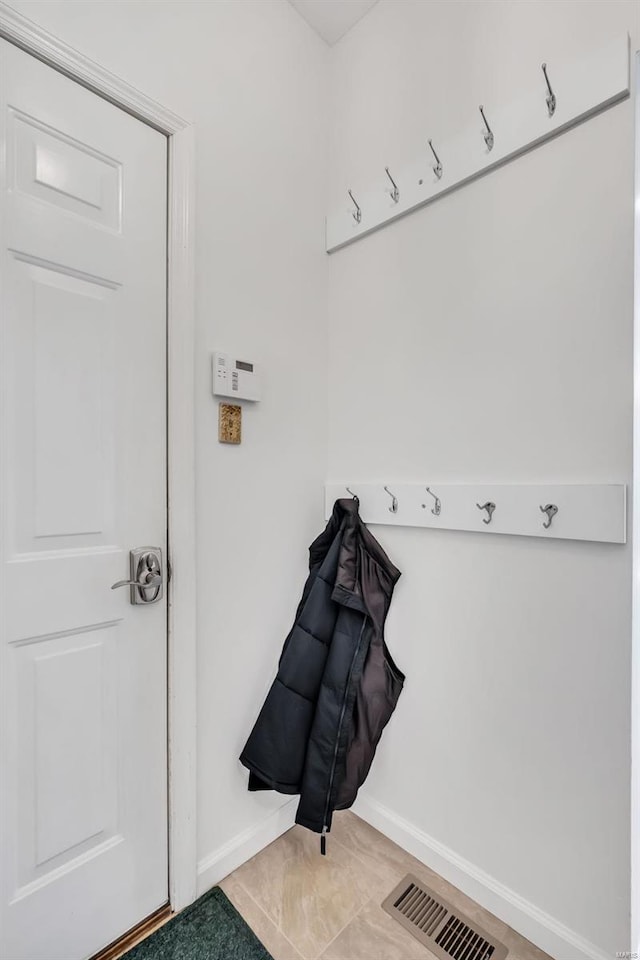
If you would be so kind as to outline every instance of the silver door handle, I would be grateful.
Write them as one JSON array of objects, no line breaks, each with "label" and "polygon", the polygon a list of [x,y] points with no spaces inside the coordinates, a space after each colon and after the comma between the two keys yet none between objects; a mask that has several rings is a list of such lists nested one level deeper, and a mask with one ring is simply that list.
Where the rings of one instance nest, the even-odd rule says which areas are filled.
[{"label": "silver door handle", "polygon": [[125,586],[133,586],[145,589],[157,587],[163,583],[161,575],[148,573],[145,577],[144,581],[132,580],[120,580],[110,586],[112,590]]},{"label": "silver door handle", "polygon": [[127,585],[130,589],[130,601],[133,605],[154,603],[162,598],[163,590],[162,553],[161,548],[151,547],[140,547],[130,551],[129,555],[130,573],[129,578],[117,581],[110,588],[114,590]]}]

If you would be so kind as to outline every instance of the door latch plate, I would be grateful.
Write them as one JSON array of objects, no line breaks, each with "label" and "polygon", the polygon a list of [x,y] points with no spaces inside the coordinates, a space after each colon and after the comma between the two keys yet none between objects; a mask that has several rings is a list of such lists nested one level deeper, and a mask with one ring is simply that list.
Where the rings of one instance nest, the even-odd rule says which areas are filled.
[{"label": "door latch plate", "polygon": [[146,605],[157,602],[163,598],[163,580],[156,586],[146,587],[140,585],[148,574],[163,576],[162,559],[162,548],[146,546],[130,550],[130,580],[137,583],[130,586],[130,602],[134,605]]}]

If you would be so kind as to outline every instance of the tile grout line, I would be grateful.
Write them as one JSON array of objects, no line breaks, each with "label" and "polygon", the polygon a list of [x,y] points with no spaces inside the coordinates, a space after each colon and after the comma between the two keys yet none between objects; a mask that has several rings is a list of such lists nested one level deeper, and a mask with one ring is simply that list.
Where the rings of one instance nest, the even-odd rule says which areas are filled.
[{"label": "tile grout line", "polygon": [[[379,879],[383,882],[385,879],[382,864],[379,869],[377,864],[373,866],[363,858],[355,851],[345,845],[335,838],[333,838],[331,843],[336,843],[352,857],[358,861],[360,865],[369,870]],[[390,839],[383,834],[380,835],[386,840]],[[357,816],[355,813],[353,816]],[[367,821],[361,821],[365,823]],[[388,842],[393,843],[393,841]]]},{"label": "tile grout line", "polygon": [[[240,885],[243,890],[258,909],[298,954],[302,956],[299,949],[282,930],[279,924],[275,923],[266,911],[262,907],[245,886],[240,879],[236,878],[236,882]],[[244,918],[248,925],[248,920]]]},{"label": "tile grout line", "polygon": [[[304,960],[320,960],[322,955],[335,940],[360,913],[369,902],[375,902],[372,897],[368,896],[363,903],[338,931],[334,936],[322,949],[319,954],[313,957],[309,957],[303,954],[299,947],[286,935],[278,923],[276,924],[245,887],[241,880],[237,878],[237,880],[250,898],[262,912],[273,924],[280,933]],[[365,863],[343,844],[335,838],[331,838],[331,842],[342,849],[349,859],[355,857],[361,866],[365,867],[369,866]],[[296,854],[286,859],[283,864],[288,862],[289,860],[296,859]],[[375,870],[374,873],[381,879]]]},{"label": "tile grout line", "polygon": [[[324,954],[335,941],[346,929],[364,910],[370,904],[377,906],[381,906],[372,897],[367,899],[351,918],[323,949],[321,955],[311,960],[321,960]],[[436,960],[435,955],[426,947],[416,939],[416,943],[424,952],[424,960]]]},{"label": "tile grout line", "polygon": [[[356,860],[362,867],[371,871],[381,882],[385,881],[384,872],[382,865],[373,867],[367,862],[357,853],[342,843],[336,838],[332,838],[332,843],[336,844],[344,850],[348,855]],[[369,897],[365,902],[325,947],[319,957],[312,960],[321,960],[322,955],[349,925],[354,920],[361,914],[365,907],[371,904],[380,907],[382,906],[373,897]],[[435,960],[434,954],[421,944],[419,944],[425,951],[425,960]],[[386,840],[393,845],[393,842],[383,834],[379,834]],[[391,886],[389,893],[393,888]]]},{"label": "tile grout line", "polygon": [[316,958],[312,958],[312,960],[321,960],[323,955],[335,941],[346,929],[360,914],[369,903],[374,903],[373,898],[367,898],[364,902],[347,922],[324,947],[321,952]]},{"label": "tile grout line", "polygon": [[[368,896],[363,903],[325,946],[317,957],[311,958],[306,958],[306,960],[319,960],[329,947],[349,925],[352,921],[356,919],[365,907],[370,903],[376,903],[372,897]],[[331,845],[335,844],[342,849],[349,858],[355,858],[360,865],[366,869],[370,869],[369,865],[336,838],[331,838]],[[384,879],[374,870],[370,871],[375,874],[380,880]]]}]

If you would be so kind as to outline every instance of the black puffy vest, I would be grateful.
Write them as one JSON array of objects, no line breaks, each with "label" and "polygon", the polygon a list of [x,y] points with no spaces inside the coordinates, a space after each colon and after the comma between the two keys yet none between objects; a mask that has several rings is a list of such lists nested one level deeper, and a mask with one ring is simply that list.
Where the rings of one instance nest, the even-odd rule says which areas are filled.
[{"label": "black puffy vest", "polygon": [[249,790],[273,789],[285,794],[301,794],[295,822],[322,834],[331,828],[333,810],[349,808],[368,774],[380,736],[396,705],[405,679],[394,663],[384,641],[384,624],[399,572],[360,519],[356,499],[337,500],[327,527],[310,547],[310,570],[292,629],[284,643],[277,675],[240,758],[250,772]]}]

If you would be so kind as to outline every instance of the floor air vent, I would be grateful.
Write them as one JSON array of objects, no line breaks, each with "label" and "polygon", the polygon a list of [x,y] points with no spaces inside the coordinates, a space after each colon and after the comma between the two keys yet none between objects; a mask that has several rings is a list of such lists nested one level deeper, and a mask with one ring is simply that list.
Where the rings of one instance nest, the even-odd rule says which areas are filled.
[{"label": "floor air vent", "polygon": [[508,952],[507,947],[488,934],[440,896],[436,894],[414,877],[409,874],[391,893],[382,904],[383,909],[395,919],[435,955],[445,960],[505,960]]}]

